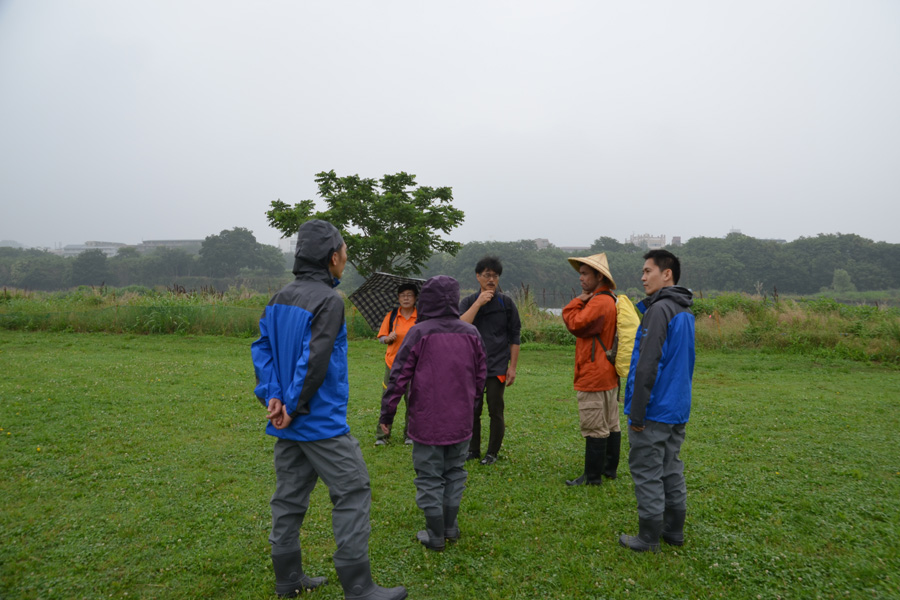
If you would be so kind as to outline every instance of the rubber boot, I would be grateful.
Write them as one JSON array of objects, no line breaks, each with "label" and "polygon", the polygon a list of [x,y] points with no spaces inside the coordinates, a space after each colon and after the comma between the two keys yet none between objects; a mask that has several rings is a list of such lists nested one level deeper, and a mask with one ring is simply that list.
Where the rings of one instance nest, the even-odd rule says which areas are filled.
[{"label": "rubber boot", "polygon": [[578,478],[574,480],[567,480],[565,484],[569,486],[592,485],[602,485],[602,471],[605,457],[607,438],[603,438],[585,437],[585,458],[584,473]]},{"label": "rubber boot", "polygon": [[271,555],[276,581],[275,587],[276,593],[279,597],[297,597],[304,591],[309,591],[327,583],[327,579],[323,577],[310,577],[304,574],[302,568],[302,557],[301,550],[293,552]]},{"label": "rubber boot", "polygon": [[371,576],[370,560],[359,563],[340,566],[335,565],[336,570],[344,592],[344,600],[402,600],[407,598],[407,589],[403,586],[391,588],[383,588],[374,583]]},{"label": "rubber boot", "polygon": [[445,539],[451,542],[456,542],[460,537],[460,532],[457,518],[460,506],[451,507],[445,506],[443,509],[444,533]]},{"label": "rubber boot", "polygon": [[662,540],[670,545],[677,546],[682,546],[684,543],[684,535],[683,530],[687,511],[683,508],[674,508],[666,507],[663,517]]},{"label": "rubber boot", "polygon": [[663,515],[661,514],[648,519],[639,518],[639,532],[638,536],[621,535],[619,539],[619,544],[636,552],[658,552],[660,548],[660,536],[663,525]]},{"label": "rubber boot", "polygon": [[617,470],[620,458],[621,438],[621,431],[611,432],[607,441],[603,475],[609,479],[616,479],[617,475]]},{"label": "rubber boot", "polygon": [[426,529],[419,531],[416,535],[417,540],[427,548],[439,552],[444,550],[445,544],[445,534],[444,515],[440,513],[441,514],[425,515],[426,525]]}]

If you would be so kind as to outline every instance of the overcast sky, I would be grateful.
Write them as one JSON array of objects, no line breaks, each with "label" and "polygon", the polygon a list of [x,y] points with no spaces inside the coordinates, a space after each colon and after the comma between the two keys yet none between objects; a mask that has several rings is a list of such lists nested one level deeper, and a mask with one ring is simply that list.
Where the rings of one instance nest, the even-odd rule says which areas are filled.
[{"label": "overcast sky", "polygon": [[787,239],[840,231],[900,244],[900,3],[895,0],[613,1],[429,1],[0,0],[0,238],[46,247],[95,240],[134,243],[151,239],[199,239],[237,226],[250,228],[261,242],[276,244],[280,234],[266,225],[265,212],[275,198],[290,203],[316,197],[315,173],[325,170],[376,178],[400,171],[416,174],[419,185],[450,186],[467,221],[450,235],[458,242],[544,238],[559,246],[588,245],[601,235],[623,240],[632,233],[722,237],[734,228],[754,237]]}]

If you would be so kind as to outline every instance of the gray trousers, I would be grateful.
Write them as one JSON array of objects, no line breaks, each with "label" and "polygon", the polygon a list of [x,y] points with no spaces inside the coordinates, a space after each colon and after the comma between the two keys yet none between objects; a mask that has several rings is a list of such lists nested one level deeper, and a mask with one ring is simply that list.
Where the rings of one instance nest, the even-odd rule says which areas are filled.
[{"label": "gray trousers", "polygon": [[332,557],[336,566],[355,564],[368,559],[368,543],[370,532],[370,516],[371,494],[369,475],[357,441],[350,433],[333,438],[311,442],[277,439],[274,449],[274,461],[276,476],[276,490],[271,500],[272,528],[269,540],[272,546],[272,554],[281,554],[299,550],[299,532],[309,505],[310,495],[320,477],[328,488],[332,504],[332,527],[337,548]]},{"label": "gray trousers", "polygon": [[642,432],[628,431],[630,444],[629,465],[635,488],[639,517],[646,519],[661,515],[666,508],[684,509],[686,505],[686,487],[683,473],[684,465],[679,456],[681,446],[685,438],[685,424],[668,424],[645,420],[645,428]]},{"label": "gray trousers", "polygon": [[442,515],[444,507],[459,507],[467,478],[467,473],[464,467],[469,445],[469,440],[447,446],[435,446],[423,444],[414,441],[412,454],[414,468],[416,472],[415,484],[416,488],[416,502],[426,515]]}]

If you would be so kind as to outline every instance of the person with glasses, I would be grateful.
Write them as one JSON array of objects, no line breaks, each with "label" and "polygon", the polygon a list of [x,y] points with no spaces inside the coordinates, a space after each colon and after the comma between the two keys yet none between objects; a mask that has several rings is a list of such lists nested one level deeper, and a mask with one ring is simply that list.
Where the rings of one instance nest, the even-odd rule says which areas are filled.
[{"label": "person with glasses", "polygon": [[[391,369],[398,351],[402,344],[407,333],[417,320],[417,304],[418,288],[413,283],[406,283],[398,286],[398,302],[399,306],[386,314],[378,334],[379,341],[387,346],[385,357],[386,366],[383,378],[383,390],[387,388]],[[403,434],[405,444],[410,445],[413,441],[407,436],[409,421],[408,402],[407,395],[404,393],[405,416]],[[380,426],[376,423],[376,446],[385,445],[390,441],[390,432],[385,433]]]},{"label": "person with glasses", "polygon": [[493,256],[485,256],[476,264],[475,271],[480,290],[464,298],[460,303],[460,319],[475,326],[483,338],[487,356],[487,378],[484,391],[475,399],[473,432],[466,460],[476,460],[481,458],[481,418],[485,397],[487,402],[490,424],[488,446],[484,458],[480,461],[482,465],[491,465],[497,461],[505,432],[504,409],[504,390],[515,382],[520,343],[521,323],[517,308],[511,297],[500,290],[499,280],[503,269],[500,259]]}]

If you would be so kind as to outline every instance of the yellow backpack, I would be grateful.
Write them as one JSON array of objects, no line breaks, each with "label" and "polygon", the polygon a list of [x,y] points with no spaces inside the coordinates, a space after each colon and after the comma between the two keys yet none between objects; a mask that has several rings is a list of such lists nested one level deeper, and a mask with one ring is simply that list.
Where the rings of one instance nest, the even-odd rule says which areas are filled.
[{"label": "yellow backpack", "polygon": [[641,319],[634,305],[628,297],[623,294],[616,295],[608,291],[602,291],[598,293],[609,295],[614,299],[616,304],[617,320],[616,334],[612,349],[607,349],[601,341],[597,338],[604,350],[608,360],[613,364],[618,375],[623,378],[628,376],[629,369],[638,327],[640,326]]}]

